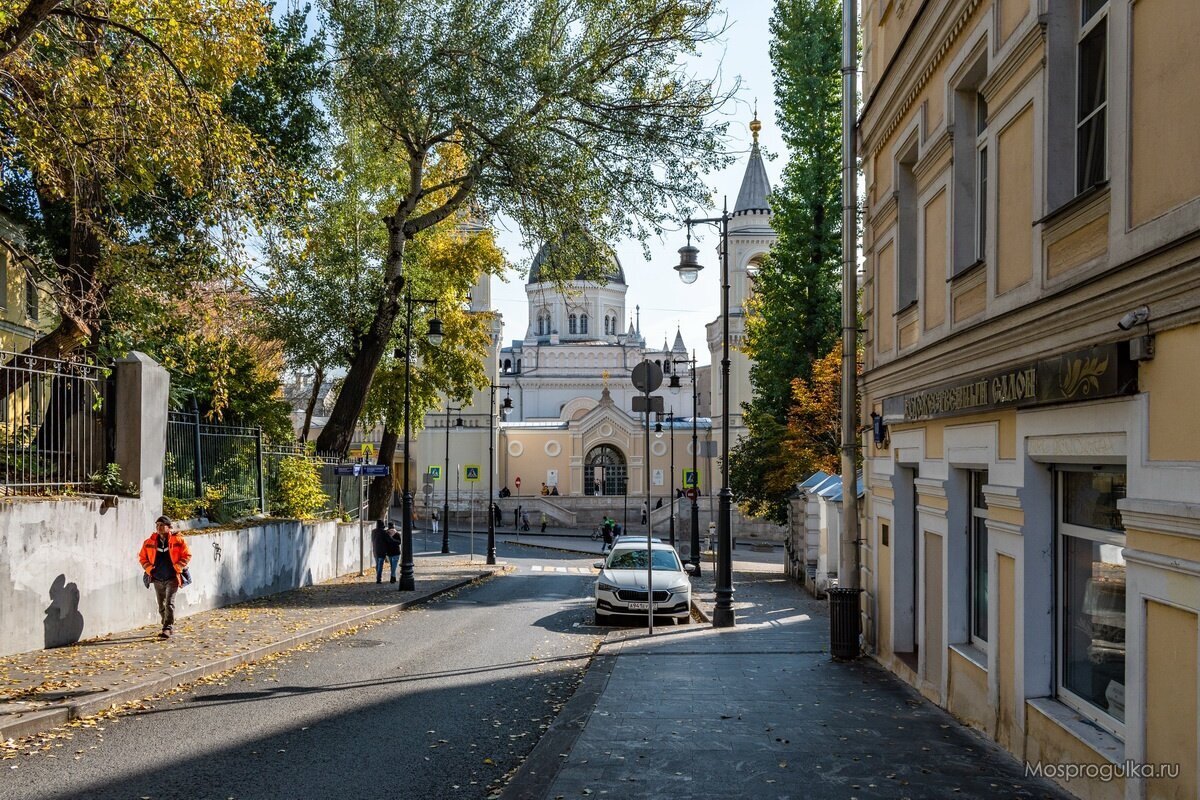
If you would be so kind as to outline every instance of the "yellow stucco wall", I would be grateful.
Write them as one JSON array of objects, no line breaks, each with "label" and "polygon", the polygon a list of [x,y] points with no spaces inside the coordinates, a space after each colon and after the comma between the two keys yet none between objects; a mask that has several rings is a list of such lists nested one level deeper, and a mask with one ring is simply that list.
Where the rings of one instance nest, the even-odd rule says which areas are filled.
[{"label": "yellow stucco wall", "polygon": [[1048,244],[1046,256],[1046,273],[1048,277],[1055,278],[1106,253],[1108,246],[1109,215],[1105,214]]},{"label": "yellow stucco wall", "polygon": [[1146,601],[1146,759],[1147,763],[1180,764],[1178,779],[1160,778],[1146,781],[1146,796],[1152,800],[1194,800],[1197,796],[1197,680],[1197,617],[1194,613],[1153,601]]},{"label": "yellow stucco wall", "polygon": [[953,321],[957,323],[968,319],[984,311],[986,307],[986,283],[982,282],[974,286],[956,293],[953,299]]},{"label": "yellow stucco wall", "polygon": [[998,425],[997,453],[999,458],[1009,460],[1016,458],[1016,410],[1005,410],[988,414],[960,416],[944,420],[930,420],[919,423],[899,424],[891,426],[892,433],[918,429],[924,429],[925,457],[929,459],[940,459],[944,457],[944,438],[946,429],[952,427],[994,423]]},{"label": "yellow stucco wall", "polygon": [[1030,8],[1029,0],[997,0],[997,36],[998,44],[1003,44],[1014,31],[1029,12]]},{"label": "yellow stucco wall", "polygon": [[948,702],[948,710],[965,723],[990,735],[994,721],[994,712],[988,701],[987,671],[954,650],[950,648],[948,657],[949,673]]},{"label": "yellow stucco wall", "polygon": [[997,742],[1011,752],[1019,753],[1023,746],[1020,719],[1020,708],[1015,689],[1015,560],[1009,556],[997,555],[996,593],[995,597],[998,603],[998,629],[995,637],[997,674],[999,691],[996,732]]},{"label": "yellow stucco wall", "polygon": [[1033,107],[1026,107],[999,133],[997,143],[997,181],[996,282],[996,294],[1003,294],[1028,282],[1032,275],[1031,251],[1033,230]]},{"label": "yellow stucco wall", "polygon": [[1196,357],[1200,350],[1200,325],[1191,325],[1157,333],[1155,341],[1155,358],[1139,364],[1139,388],[1148,394],[1149,412],[1149,439],[1148,452],[1150,460],[1179,461],[1200,461],[1200,416],[1195,413],[1196,400],[1200,395],[1200,370],[1196,370]]},{"label": "yellow stucco wall", "polygon": [[1128,547],[1132,549],[1142,550],[1171,557],[1200,562],[1200,542],[1193,537],[1173,536],[1165,533],[1144,531],[1131,528],[1126,528]]},{"label": "yellow stucco wall", "polygon": [[1200,73],[1200,4],[1193,0],[1154,0],[1132,3],[1131,116],[1138,123],[1129,126],[1131,178],[1130,195],[1130,215],[1132,224],[1136,226],[1200,195],[1200,103],[1179,101],[1180,97],[1194,97],[1196,76]]},{"label": "yellow stucco wall", "polygon": [[925,330],[931,330],[939,327],[944,323],[946,315],[946,292],[947,258],[946,236],[948,223],[947,214],[947,192],[943,189],[936,194],[925,207],[924,250],[924,286],[922,306]]},{"label": "yellow stucco wall", "polygon": [[942,564],[943,538],[939,535],[925,531],[924,591],[923,610],[925,635],[922,647],[925,654],[925,684],[922,688],[927,695],[940,702],[942,675],[942,662],[945,646],[942,628],[943,612],[943,593]]},{"label": "yellow stucco wall", "polygon": [[[1111,764],[1055,721],[1046,716],[1034,706],[1026,704],[1027,735],[1024,758],[1028,763],[1059,764],[1094,764],[1100,766]],[[1090,800],[1125,800],[1125,781],[1121,778],[1106,782],[1079,778],[1072,781],[1066,787],[1076,796]]]}]

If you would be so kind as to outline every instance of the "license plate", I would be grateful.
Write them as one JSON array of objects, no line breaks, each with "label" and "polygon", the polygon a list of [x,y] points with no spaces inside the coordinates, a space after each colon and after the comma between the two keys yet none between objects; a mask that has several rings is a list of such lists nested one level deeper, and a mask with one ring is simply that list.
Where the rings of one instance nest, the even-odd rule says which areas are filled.
[{"label": "license plate", "polygon": [[[650,606],[649,602],[630,602],[627,607],[631,610],[649,610]],[[657,610],[663,604],[655,603],[655,609]]]}]

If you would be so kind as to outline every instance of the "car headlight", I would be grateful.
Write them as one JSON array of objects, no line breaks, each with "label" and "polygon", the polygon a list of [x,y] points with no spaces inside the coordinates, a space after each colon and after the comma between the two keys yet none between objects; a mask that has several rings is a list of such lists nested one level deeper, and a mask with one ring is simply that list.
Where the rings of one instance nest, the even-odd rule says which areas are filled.
[{"label": "car headlight", "polygon": [[618,588],[616,586],[603,582],[597,582],[596,588],[601,591],[615,592]]},{"label": "car headlight", "polygon": [[686,592],[690,590],[690,583],[685,583],[680,585],[669,588],[668,591],[673,594],[676,594]]}]

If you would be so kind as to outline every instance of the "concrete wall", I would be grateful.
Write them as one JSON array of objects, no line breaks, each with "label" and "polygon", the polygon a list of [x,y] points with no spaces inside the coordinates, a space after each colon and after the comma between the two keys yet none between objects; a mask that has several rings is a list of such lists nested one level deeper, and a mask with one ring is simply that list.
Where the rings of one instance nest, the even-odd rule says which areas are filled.
[{"label": "concrete wall", "polygon": [[[105,509],[100,497],[53,500],[16,500],[0,506],[0,609],[4,610],[0,632],[0,656],[60,645],[157,622],[157,611],[153,591],[144,587],[137,556],[141,543],[152,531],[153,513],[147,514],[144,500],[121,497],[114,508]],[[358,524],[339,524],[329,521],[305,524],[294,521],[272,521],[257,527],[190,534],[186,538],[193,555],[190,571],[194,582],[177,595],[176,612],[182,616],[331,579],[358,569]],[[366,562],[371,563],[368,540]]]}]

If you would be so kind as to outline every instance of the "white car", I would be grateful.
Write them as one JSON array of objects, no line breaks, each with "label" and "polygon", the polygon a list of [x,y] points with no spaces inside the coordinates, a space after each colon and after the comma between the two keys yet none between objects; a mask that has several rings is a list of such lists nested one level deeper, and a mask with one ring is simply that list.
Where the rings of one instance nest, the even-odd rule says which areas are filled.
[{"label": "white car", "polygon": [[[647,550],[644,537],[640,545],[630,540],[615,545],[605,561],[593,564],[600,572],[595,584],[595,615],[597,624],[605,624],[617,615],[638,615],[645,617],[651,601],[647,594]],[[673,617],[681,625],[690,621],[690,579],[673,546],[656,541],[652,543],[654,616]]]}]

